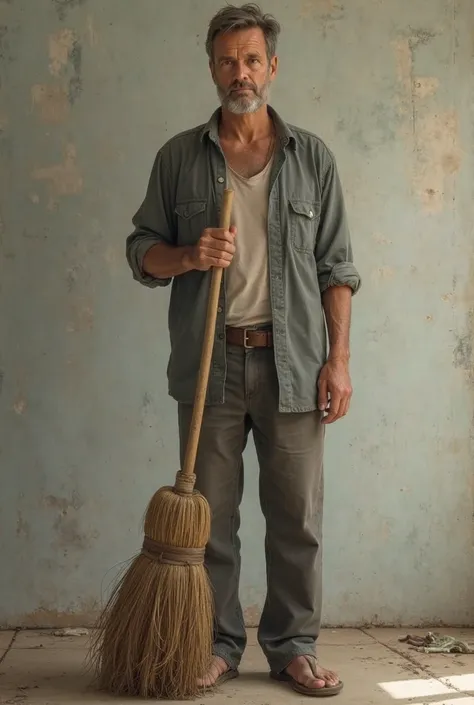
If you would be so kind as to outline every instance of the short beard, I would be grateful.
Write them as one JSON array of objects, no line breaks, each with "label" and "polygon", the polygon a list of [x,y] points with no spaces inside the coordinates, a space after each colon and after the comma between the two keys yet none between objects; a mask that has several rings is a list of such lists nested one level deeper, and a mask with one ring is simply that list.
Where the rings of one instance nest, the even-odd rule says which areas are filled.
[{"label": "short beard", "polygon": [[231,90],[241,86],[233,84],[231,89],[227,91],[216,85],[217,93],[222,106],[230,112],[237,115],[250,114],[258,111],[261,107],[267,103],[269,95],[270,82],[268,78],[260,89],[252,86],[251,89],[254,93],[252,97],[233,95]]}]

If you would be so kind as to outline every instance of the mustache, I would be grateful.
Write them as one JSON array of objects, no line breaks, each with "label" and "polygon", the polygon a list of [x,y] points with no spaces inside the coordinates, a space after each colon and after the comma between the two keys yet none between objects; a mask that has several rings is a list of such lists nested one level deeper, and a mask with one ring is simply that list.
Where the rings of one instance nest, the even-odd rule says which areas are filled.
[{"label": "mustache", "polygon": [[227,94],[230,95],[234,90],[239,89],[246,89],[251,90],[256,93],[256,87],[254,84],[247,82],[243,82],[237,81],[232,84],[228,90]]}]

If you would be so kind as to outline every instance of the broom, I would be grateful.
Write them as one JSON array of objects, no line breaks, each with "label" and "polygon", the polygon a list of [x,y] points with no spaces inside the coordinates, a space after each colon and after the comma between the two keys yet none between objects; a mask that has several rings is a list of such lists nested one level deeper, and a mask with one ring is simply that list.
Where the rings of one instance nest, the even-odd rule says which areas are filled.
[{"label": "broom", "polygon": [[[212,657],[213,627],[213,603],[210,583],[204,564],[205,547],[209,539],[211,519],[209,505],[204,496],[194,489],[196,477],[194,471],[212,357],[218,303],[223,269],[213,268],[202,352],[192,417],[183,467],[177,474],[174,486],[160,488],[150,500],[144,519],[144,538],[141,552],[134,558],[114,589],[99,619],[92,637],[89,659],[96,673],[99,688],[115,694],[164,699],[187,699],[196,696],[200,689],[196,682],[208,671]],[[220,221],[220,228],[229,229],[233,192],[227,188],[224,193]]]}]

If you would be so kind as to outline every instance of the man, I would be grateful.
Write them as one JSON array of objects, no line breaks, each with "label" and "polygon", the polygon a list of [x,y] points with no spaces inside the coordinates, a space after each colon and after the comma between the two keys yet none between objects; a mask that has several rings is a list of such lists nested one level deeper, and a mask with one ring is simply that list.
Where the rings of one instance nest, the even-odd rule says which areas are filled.
[{"label": "man", "polygon": [[[208,123],[176,136],[164,145],[156,157],[144,202],[133,219],[135,230],[127,239],[127,258],[136,280],[149,287],[172,285],[169,316],[171,354],[168,371],[170,393],[178,403],[181,457],[185,449],[200,358],[211,266],[224,268],[211,374],[196,469],[198,489],[208,498],[212,512],[212,534],[206,553],[206,563],[215,592],[217,623],[213,662],[201,681],[207,688],[235,676],[247,642],[238,593],[240,565],[239,510],[243,487],[242,453],[252,429],[260,466],[260,500],[266,523],[267,596],[257,635],[275,679],[289,682],[293,688],[307,695],[336,694],[343,686],[337,675],[319,665],[314,654],[321,616],[321,534],[323,491],[323,444],[325,427],[346,415],[352,394],[349,372],[349,333],[352,296],[361,283],[354,265],[341,188],[333,156],[320,139],[308,132],[286,124],[268,104],[269,88],[277,73],[276,43],[280,28],[276,20],[251,3],[240,7],[228,5],[210,21],[207,43],[210,69],[221,104]],[[233,224],[228,232],[215,227],[225,186],[234,189]]]}]

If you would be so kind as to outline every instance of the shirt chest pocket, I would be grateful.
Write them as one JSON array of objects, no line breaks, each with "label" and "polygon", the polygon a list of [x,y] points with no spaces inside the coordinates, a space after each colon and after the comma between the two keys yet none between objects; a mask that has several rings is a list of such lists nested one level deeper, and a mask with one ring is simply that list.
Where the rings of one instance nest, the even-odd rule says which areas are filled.
[{"label": "shirt chest pocket", "polygon": [[314,254],[318,226],[320,218],[320,204],[314,202],[295,199],[289,199],[289,217],[291,244],[298,251],[309,254]]},{"label": "shirt chest pocket", "polygon": [[197,243],[203,231],[207,226],[206,220],[207,200],[188,200],[176,204],[175,209],[175,213],[177,217],[177,237],[178,245],[188,245]]}]

